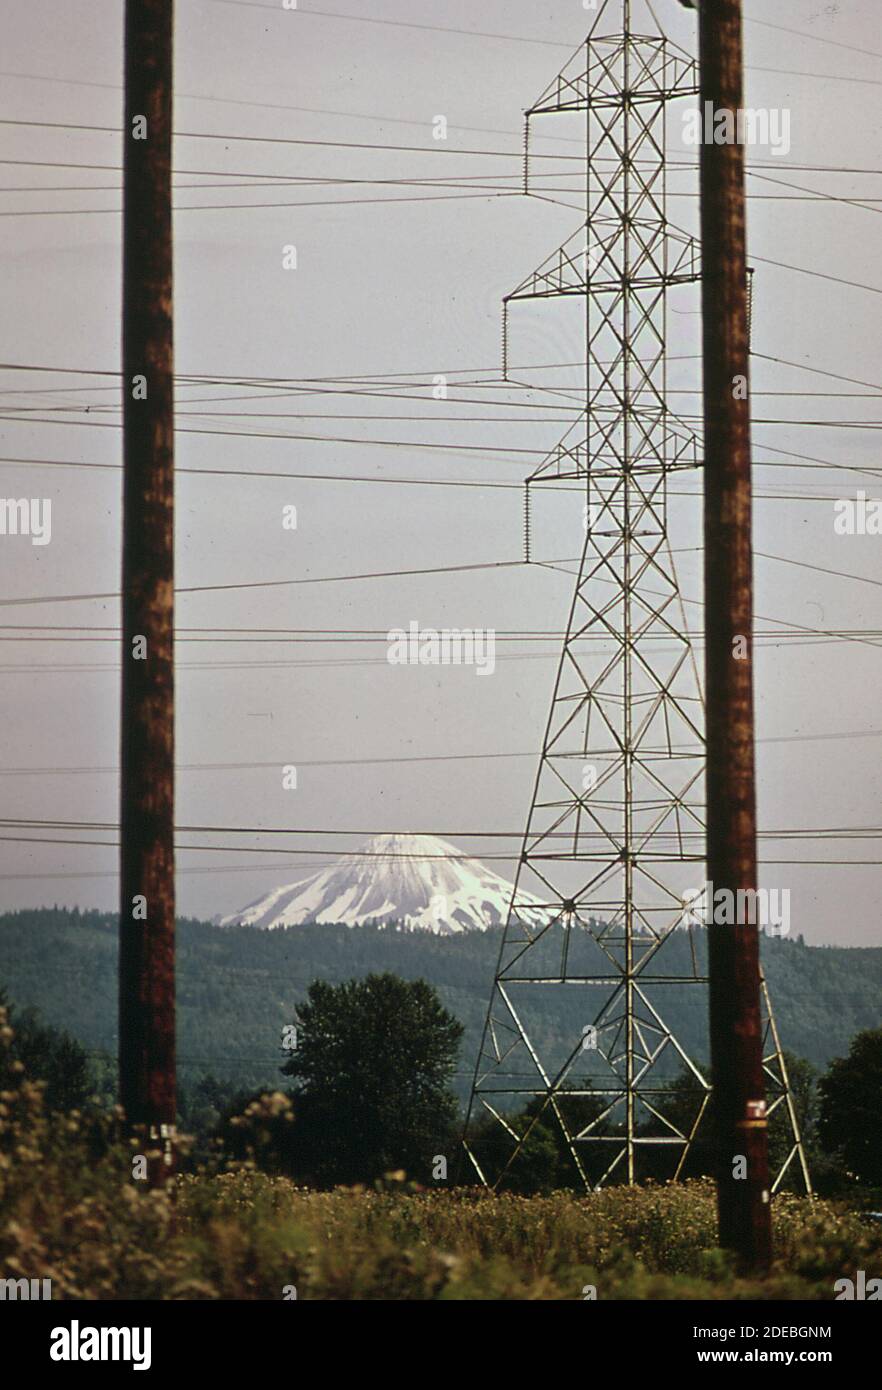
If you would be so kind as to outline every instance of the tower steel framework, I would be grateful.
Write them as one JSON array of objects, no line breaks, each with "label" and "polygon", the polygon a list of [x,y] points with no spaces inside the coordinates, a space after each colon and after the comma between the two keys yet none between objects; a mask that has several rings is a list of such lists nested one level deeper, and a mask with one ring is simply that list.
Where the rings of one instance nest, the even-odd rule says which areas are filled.
[{"label": "tower steel framework", "polygon": [[[692,985],[707,986],[699,911],[688,906],[704,862],[702,691],[668,539],[668,494],[670,478],[700,467],[698,441],[668,406],[666,346],[667,292],[700,279],[699,244],[669,222],[666,206],[666,113],[671,102],[698,95],[696,61],[660,31],[649,0],[640,0],[641,32],[632,27],[632,0],[604,0],[586,41],[526,114],[525,188],[530,177],[530,122],[552,113],[584,113],[587,173],[585,225],[504,300],[504,345],[509,306],[519,301],[577,295],[585,298],[585,411],[526,483],[577,483],[585,518],[585,536],[513,891],[476,1065],[464,1136],[464,1150],[480,1182],[496,1187],[511,1179],[537,1125],[550,1120],[585,1187],[645,1176],[652,1149],[655,1175],[679,1176],[711,1097],[711,1085],[663,1016],[668,1004],[686,1008]],[[769,1116],[780,1109],[789,1135],[772,1191],[795,1165],[808,1192],[810,1181],[786,1067],[764,980],[765,1054]],[[555,1047],[543,1023],[549,990],[568,1041]],[[672,1089],[673,1069],[685,1068],[692,1085]]]}]

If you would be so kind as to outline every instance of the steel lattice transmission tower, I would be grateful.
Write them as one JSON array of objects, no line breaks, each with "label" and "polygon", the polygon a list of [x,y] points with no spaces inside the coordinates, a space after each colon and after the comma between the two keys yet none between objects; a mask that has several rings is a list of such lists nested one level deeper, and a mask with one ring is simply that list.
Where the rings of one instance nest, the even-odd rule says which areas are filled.
[{"label": "steel lattice transmission tower", "polygon": [[[700,279],[699,246],[693,237],[672,227],[666,213],[665,111],[671,102],[699,92],[695,60],[660,32],[650,6],[641,33],[633,30],[631,0],[605,0],[586,41],[527,114],[525,185],[529,175],[529,122],[551,113],[586,113],[587,216],[578,232],[506,298],[505,309],[520,300],[582,295],[585,301],[586,411],[527,481],[584,484],[585,540],[469,1104],[463,1147],[480,1181],[496,1186],[510,1178],[540,1119],[558,1127],[577,1174],[586,1186],[642,1177],[641,1154],[667,1149],[667,1175],[678,1175],[710,1099],[710,1084],[676,1038],[664,1014],[705,1003],[704,940],[683,904],[704,878],[704,757],[702,693],[667,537],[668,481],[699,466],[697,440],[669,409],[666,388],[666,305],[668,290]],[[795,1159],[810,1184],[785,1067],[765,988],[769,1113],[784,1105],[792,1137],[776,1185]],[[556,1050],[543,1023],[550,990],[567,1042]],[[673,1094],[670,1080],[677,1067],[686,1067],[693,1085]]]}]

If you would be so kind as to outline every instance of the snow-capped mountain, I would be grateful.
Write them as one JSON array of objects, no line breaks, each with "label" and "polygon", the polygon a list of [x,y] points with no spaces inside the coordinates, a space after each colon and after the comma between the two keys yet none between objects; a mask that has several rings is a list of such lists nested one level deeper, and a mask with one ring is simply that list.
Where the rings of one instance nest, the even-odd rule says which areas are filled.
[{"label": "snow-capped mountain", "polygon": [[[473,858],[458,857],[462,852],[442,839],[424,835],[378,835],[332,865],[303,880],[276,889],[240,911],[219,920],[221,926],[246,925],[270,929],[309,922],[354,925],[369,923],[400,923],[404,928],[446,934],[485,929],[505,923],[513,885]],[[519,918],[540,923],[545,916],[537,910],[538,899],[519,892]]]}]

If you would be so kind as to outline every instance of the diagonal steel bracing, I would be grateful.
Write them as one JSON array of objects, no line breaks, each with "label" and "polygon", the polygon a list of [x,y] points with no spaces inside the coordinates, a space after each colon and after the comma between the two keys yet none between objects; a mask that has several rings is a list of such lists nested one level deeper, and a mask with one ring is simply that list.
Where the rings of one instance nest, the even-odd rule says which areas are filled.
[{"label": "diagonal steel bracing", "polygon": [[[527,114],[525,185],[529,180],[530,122],[553,112],[585,114],[587,215],[583,226],[505,299],[504,315],[519,301],[582,295],[585,303],[585,412],[528,480],[528,487],[567,479],[584,484],[585,541],[564,637],[508,918],[501,945],[466,1121],[465,1150],[481,1182],[496,1186],[514,1178],[540,1126],[550,1119],[571,1159],[574,1178],[588,1186],[645,1175],[645,1155],[667,1153],[667,1175],[678,1175],[710,1101],[710,1085],[663,1015],[684,1006],[690,986],[705,985],[702,936],[683,904],[704,877],[704,752],[702,695],[668,539],[668,483],[671,475],[700,466],[695,438],[668,407],[665,346],[668,293],[700,278],[699,247],[668,221],[665,194],[665,119],[669,103],[699,91],[695,61],[659,32],[650,6],[642,0],[641,31],[633,28],[631,0],[605,0],[587,40]],[[764,985],[770,1110],[786,1110],[792,1138],[782,1172],[798,1169],[808,1190],[809,1180],[781,1047]],[[562,1049],[547,1038],[539,1004],[553,990],[571,1035]],[[671,1077],[684,1069],[693,1086],[672,1094]]]}]

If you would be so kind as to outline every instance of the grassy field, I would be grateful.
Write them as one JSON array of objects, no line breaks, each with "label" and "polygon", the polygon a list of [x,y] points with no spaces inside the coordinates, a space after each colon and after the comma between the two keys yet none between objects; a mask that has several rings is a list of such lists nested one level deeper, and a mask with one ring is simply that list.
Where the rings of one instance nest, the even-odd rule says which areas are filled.
[{"label": "grassy field", "polygon": [[[44,1084],[27,1079],[21,1061],[9,1061],[10,1030],[0,1009],[0,1279],[52,1279],[52,1299],[151,1299],[500,1300],[833,1298],[836,1278],[882,1272],[882,1227],[843,1205],[783,1195],[775,1201],[776,1263],[767,1281],[741,1280],[715,1245],[714,1193],[708,1182],[609,1189],[583,1197],[561,1192],[548,1196],[493,1195],[468,1189],[422,1189],[393,1174],[376,1187],[313,1192],[244,1164],[180,1174],[165,1190],[151,1191],[133,1177],[135,1141],[122,1139],[118,1117],[104,1113],[51,1113],[46,1109]],[[263,1098],[266,1105],[286,1104],[280,1096]]]},{"label": "grassy field", "polygon": [[545,1198],[463,1192],[336,1191],[328,1194],[301,1192],[284,1180],[240,1173],[212,1180],[183,1179],[179,1199],[186,1235],[199,1244],[203,1296],[279,1298],[285,1284],[296,1286],[298,1297],[329,1299],[516,1299],[521,1300],[753,1298],[833,1298],[833,1280],[858,1268],[880,1268],[882,1239],[851,1213],[827,1204],[782,1196],[776,1207],[777,1264],[770,1278],[761,1284],[738,1280],[715,1243],[714,1193],[707,1183],[609,1190],[583,1197],[560,1193]]},{"label": "grassy field", "polygon": [[112,1152],[90,1169],[66,1170],[37,1162],[24,1179],[6,1177],[0,1236],[0,1277],[51,1277],[54,1298],[415,1300],[731,1299],[832,1299],[834,1279],[882,1268],[882,1232],[841,1206],[783,1195],[775,1204],[776,1264],[769,1278],[761,1283],[737,1278],[714,1242],[714,1195],[708,1182],[607,1190],[586,1197],[489,1195],[468,1190],[420,1191],[388,1180],[383,1190],[308,1191],[247,1168],[222,1173],[179,1176],[169,1193],[143,1191],[127,1177],[128,1155]]}]

